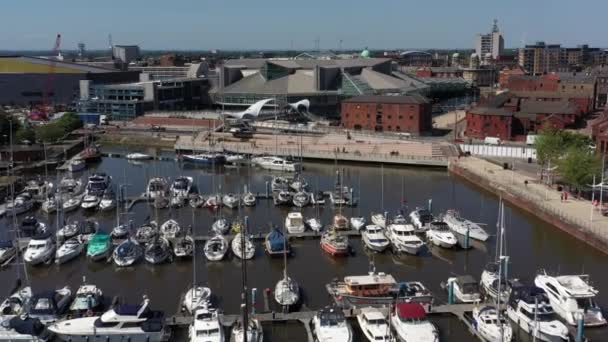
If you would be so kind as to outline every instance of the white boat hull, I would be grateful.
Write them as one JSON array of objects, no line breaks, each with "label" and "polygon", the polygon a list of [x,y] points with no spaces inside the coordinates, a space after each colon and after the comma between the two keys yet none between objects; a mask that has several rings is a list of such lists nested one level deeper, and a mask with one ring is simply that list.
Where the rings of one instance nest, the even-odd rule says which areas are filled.
[{"label": "white boat hull", "polygon": [[127,334],[124,332],[121,333],[119,332],[115,334],[106,333],[106,334],[101,333],[88,335],[71,335],[55,334],[59,339],[66,342],[123,342],[127,341],[134,342],[159,342],[163,341],[163,332],[157,332],[142,334],[144,333],[134,334]]}]

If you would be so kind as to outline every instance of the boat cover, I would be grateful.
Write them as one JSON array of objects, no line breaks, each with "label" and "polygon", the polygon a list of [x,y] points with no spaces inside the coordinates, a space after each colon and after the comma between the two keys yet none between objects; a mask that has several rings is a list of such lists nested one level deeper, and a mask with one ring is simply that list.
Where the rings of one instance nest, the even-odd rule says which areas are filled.
[{"label": "boat cover", "polygon": [[0,240],[0,248],[9,248],[13,247],[13,242],[9,240]]},{"label": "boat cover", "polygon": [[16,316],[11,318],[9,322],[9,327],[13,329],[18,333],[21,334],[34,336],[38,336],[44,331],[45,327],[38,319],[27,317],[23,318],[22,316]]},{"label": "boat cover", "polygon": [[268,234],[267,238],[271,251],[274,252],[283,251],[284,247],[288,246],[288,244],[283,234],[279,229],[275,228]]},{"label": "boat cover", "polygon": [[423,306],[418,303],[398,303],[396,306],[396,310],[400,319],[422,319],[426,318],[426,313]]}]

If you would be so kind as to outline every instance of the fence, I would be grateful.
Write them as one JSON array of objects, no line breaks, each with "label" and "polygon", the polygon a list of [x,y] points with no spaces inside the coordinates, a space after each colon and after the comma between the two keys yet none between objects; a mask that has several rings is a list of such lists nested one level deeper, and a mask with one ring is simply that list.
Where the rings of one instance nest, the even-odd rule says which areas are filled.
[{"label": "fence", "polygon": [[522,147],[514,146],[499,146],[495,145],[473,144],[460,144],[459,146],[463,152],[468,152],[472,155],[488,156],[497,157],[503,157],[525,159],[531,158],[536,160],[536,150],[531,147],[520,146]]}]

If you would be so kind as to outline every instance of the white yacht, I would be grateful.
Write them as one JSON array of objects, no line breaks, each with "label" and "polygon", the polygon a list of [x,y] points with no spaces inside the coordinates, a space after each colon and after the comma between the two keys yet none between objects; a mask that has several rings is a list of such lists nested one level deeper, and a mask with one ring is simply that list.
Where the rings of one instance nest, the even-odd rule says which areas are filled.
[{"label": "white yacht", "polygon": [[82,199],[81,206],[83,209],[88,210],[94,209],[98,207],[101,201],[101,197],[93,194],[85,194]]},{"label": "white yacht", "polygon": [[27,306],[32,296],[32,291],[31,287],[27,286],[21,288],[12,294],[1,303],[0,304],[0,316],[11,316],[26,314]]},{"label": "white yacht", "polygon": [[351,342],[353,339],[353,334],[351,326],[345,318],[343,311],[339,308],[335,307],[326,307],[318,312],[313,319],[313,331],[318,342]]},{"label": "white yacht", "polygon": [[113,253],[113,259],[115,264],[120,267],[126,267],[131,266],[140,260],[143,256],[143,250],[139,243],[132,239],[127,239],[119,245],[116,248]]},{"label": "white yacht", "polygon": [[236,194],[232,193],[228,193],[222,197],[222,201],[223,205],[231,209],[238,208],[240,201],[239,197]]},{"label": "white yacht", "polygon": [[146,160],[150,160],[154,158],[150,155],[142,153],[136,153],[138,152],[134,153],[131,153],[126,155],[126,159],[128,160],[141,161]]},{"label": "white yacht", "polygon": [[95,173],[89,177],[85,190],[85,195],[92,195],[97,197],[101,197],[105,191],[109,186],[112,178],[104,173]]},{"label": "white yacht", "polygon": [[415,234],[413,225],[406,223],[404,218],[401,216],[396,218],[388,225],[386,234],[392,245],[393,251],[402,253],[401,252],[413,255],[418,255],[425,245],[425,243]]},{"label": "white yacht", "polygon": [[52,324],[47,328],[63,341],[80,342],[100,341],[117,342],[128,340],[132,342],[159,342],[166,338],[165,324],[165,318],[163,313],[159,311],[152,311],[149,307],[149,301],[146,297],[141,305],[121,305],[113,308],[100,316],[86,317],[67,320]]},{"label": "white yacht", "polygon": [[223,259],[229,249],[229,245],[227,239],[223,235],[215,233],[217,234],[207,241],[204,246],[204,253],[206,257],[209,261],[219,261]]},{"label": "white yacht", "polygon": [[69,310],[72,317],[79,317],[85,314],[90,313],[88,314],[99,312],[103,306],[103,293],[100,288],[92,284],[87,284],[85,278],[83,278],[83,283],[78,289],[75,297],[73,301],[70,306]]},{"label": "white yacht", "polygon": [[189,329],[189,342],[224,342],[225,340],[224,328],[221,323],[217,311],[208,307],[209,306],[205,305],[196,309],[194,313],[194,320]]},{"label": "white yacht", "polygon": [[44,213],[49,214],[54,212],[57,211],[58,206],[58,202],[56,198],[53,196],[51,196],[44,201],[41,206],[41,209]]},{"label": "white yacht", "polygon": [[81,206],[82,197],[78,196],[72,196],[68,198],[62,203],[63,212],[69,212],[77,209]]},{"label": "white yacht", "polygon": [[464,236],[468,234],[471,239],[482,241],[486,241],[489,237],[489,235],[479,224],[462,217],[457,211],[453,210],[449,210],[443,215],[442,220],[447,223],[450,229],[454,232]]},{"label": "white yacht", "polygon": [[230,229],[230,225],[228,221],[227,220],[223,218],[218,218],[212,225],[212,230],[217,234],[223,235],[228,233]]},{"label": "white yacht", "polygon": [[74,158],[70,160],[69,160],[67,164],[67,167],[70,172],[77,172],[82,170],[86,168],[86,163],[83,159],[79,158]]},{"label": "white yacht", "polygon": [[[252,259],[255,254],[255,246],[247,234],[243,238],[242,233],[237,233],[239,234],[235,235],[231,243],[232,253],[233,251],[234,255],[241,259]],[[243,244],[243,239],[244,241],[244,247]]]},{"label": "white yacht", "polygon": [[306,220],[306,224],[312,231],[316,232],[320,232],[323,228],[323,226],[321,222],[318,218],[311,218]]},{"label": "white yacht", "polygon": [[301,208],[309,204],[310,202],[310,198],[311,198],[310,194],[304,191],[299,191],[293,195],[292,200],[293,203],[296,207]]},{"label": "white yacht", "polygon": [[510,288],[509,281],[505,277],[504,272],[501,276],[500,283],[501,283],[500,294],[498,293],[499,275],[499,264],[496,262],[488,263],[482,272],[481,276],[480,285],[486,296],[488,296],[493,299],[500,297],[500,302],[503,303],[507,301],[510,295]]},{"label": "white yacht", "polygon": [[244,331],[242,321],[238,320],[235,324],[232,329],[231,335],[230,342],[263,342],[263,329],[261,324],[259,320],[255,319],[250,319],[247,328],[247,341],[244,341]]},{"label": "white yacht", "polygon": [[455,246],[458,242],[458,241],[446,223],[441,221],[433,221],[428,225],[428,229],[425,233],[428,240],[433,244],[439,247],[446,248],[451,248]]},{"label": "white yacht", "polygon": [[356,317],[361,330],[368,341],[372,342],[377,341],[382,341],[389,342],[396,341],[391,336],[391,331],[387,319],[382,311],[377,308],[362,308]]},{"label": "white yacht", "polygon": [[252,163],[257,166],[261,168],[274,171],[291,172],[296,172],[301,170],[301,165],[298,163],[278,157],[268,156],[258,157],[252,158]]},{"label": "white yacht", "polygon": [[151,178],[148,182],[146,189],[146,197],[153,199],[159,198],[165,196],[168,190],[168,185],[166,179],[161,177],[154,177],[156,178]]},{"label": "white yacht", "polygon": [[421,304],[413,302],[401,303],[396,304],[395,309],[391,316],[391,324],[399,340],[405,342],[439,342],[439,334],[437,328],[427,318],[425,309]]},{"label": "white yacht", "polygon": [[548,342],[569,341],[569,331],[566,325],[557,319],[555,312],[551,306],[544,290],[534,286],[526,286],[523,285],[514,287],[507,306],[507,316],[524,331],[538,340]]},{"label": "white yacht", "polygon": [[424,208],[417,208],[411,212],[409,216],[412,224],[416,230],[422,232],[427,230],[430,223],[434,221],[434,218],[432,214],[428,209]]},{"label": "white yacht", "polygon": [[242,197],[242,201],[244,205],[249,207],[254,206],[255,206],[257,201],[256,197],[252,192],[248,191]]},{"label": "white yacht", "polygon": [[192,189],[193,179],[192,177],[180,176],[175,179],[171,185],[170,189],[170,193],[171,197],[184,198],[188,197]]},{"label": "white yacht", "polygon": [[178,237],[182,231],[181,227],[178,222],[172,219],[170,219],[166,221],[160,226],[160,232],[163,237],[168,239],[172,239]]},{"label": "white yacht", "polygon": [[387,225],[385,214],[381,213],[372,213],[371,218],[372,223],[383,228],[386,228],[386,223]]},{"label": "white yacht", "polygon": [[285,272],[283,278],[280,279],[275,286],[274,293],[275,300],[279,305],[287,310],[297,305],[300,299],[300,289],[298,283]]},{"label": "white yacht", "polygon": [[543,272],[542,274],[538,274],[535,279],[535,285],[542,289],[546,292],[551,305],[557,314],[559,314],[569,325],[577,325],[579,311],[583,313],[584,326],[601,326],[607,323],[606,319],[603,315],[601,309],[594,300],[599,291],[589,285],[589,279],[588,275],[574,275],[550,276]]},{"label": "white yacht", "polygon": [[453,294],[455,302],[466,303],[477,303],[481,301],[481,296],[479,286],[479,282],[469,275],[465,275],[463,276],[451,277],[447,279],[446,288],[449,292],[450,287],[452,287]]},{"label": "white yacht", "polygon": [[31,265],[37,265],[43,263],[47,263],[51,262],[55,256],[56,245],[50,232],[45,232],[35,236],[29,241],[28,246],[23,256],[25,262]]},{"label": "white yacht", "polygon": [[352,228],[358,231],[365,227],[366,221],[364,217],[363,216],[360,216],[356,217],[351,217],[350,220],[350,224]]},{"label": "white yacht", "polygon": [[389,240],[384,232],[384,229],[377,225],[367,225],[362,234],[362,239],[366,247],[374,251],[378,252],[382,252],[388,248],[390,244]]},{"label": "white yacht", "polygon": [[488,342],[508,342],[512,340],[513,336],[513,332],[511,327],[504,315],[499,312],[494,306],[486,306],[484,307],[475,307],[472,314],[473,320],[473,326],[481,337]]},{"label": "white yacht", "polygon": [[0,240],[0,265],[2,265],[12,259],[16,255],[17,251],[17,249],[13,241],[7,240]]},{"label": "white yacht", "polygon": [[80,179],[76,179],[70,176],[64,176],[59,183],[57,190],[60,194],[65,194],[76,195],[80,194],[83,190],[83,184]]},{"label": "white yacht", "polygon": [[55,263],[62,264],[67,262],[81,255],[84,249],[84,244],[80,242],[77,238],[67,239],[56,251],[55,258]]},{"label": "white yacht", "polygon": [[24,188],[24,192],[29,193],[34,200],[40,200],[48,197],[52,192],[53,184],[47,181],[44,181],[40,179],[35,180],[31,180],[27,182]]},{"label": "white yacht", "polygon": [[5,208],[6,212],[5,213],[7,216],[12,214],[19,215],[24,213],[32,209],[34,205],[34,201],[29,193],[23,192],[25,193],[20,194],[12,201],[7,203]]},{"label": "white yacht", "polygon": [[200,307],[208,304],[211,296],[211,289],[207,287],[200,286],[196,286],[189,289],[184,295],[182,306],[182,310],[186,311],[190,315],[194,314],[195,310]]},{"label": "white yacht", "polygon": [[286,229],[288,233],[293,234],[303,233],[306,229],[304,220],[302,214],[299,212],[289,212],[285,220],[285,229]]}]

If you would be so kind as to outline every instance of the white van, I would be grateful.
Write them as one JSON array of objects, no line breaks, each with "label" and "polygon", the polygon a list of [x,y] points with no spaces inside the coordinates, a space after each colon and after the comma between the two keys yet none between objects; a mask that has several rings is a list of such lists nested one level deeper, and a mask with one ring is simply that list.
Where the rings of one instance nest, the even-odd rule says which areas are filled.
[{"label": "white van", "polygon": [[501,142],[500,138],[496,137],[487,137],[484,139],[484,143],[490,145],[500,145],[501,143]]},{"label": "white van", "polygon": [[537,135],[527,135],[526,138],[526,145],[534,145]]}]

